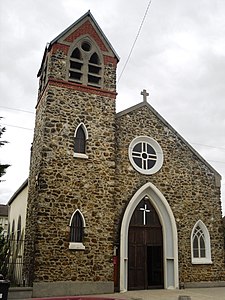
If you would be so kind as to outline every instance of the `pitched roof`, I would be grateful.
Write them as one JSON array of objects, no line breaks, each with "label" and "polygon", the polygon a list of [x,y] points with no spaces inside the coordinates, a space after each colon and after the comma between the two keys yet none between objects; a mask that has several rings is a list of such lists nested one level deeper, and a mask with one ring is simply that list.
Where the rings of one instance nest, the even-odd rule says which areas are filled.
[{"label": "pitched roof", "polygon": [[23,183],[12,196],[8,202],[8,205],[10,205],[14,200],[27,185],[28,187],[28,179],[26,179]]},{"label": "pitched roof", "polygon": [[118,55],[107,38],[102,30],[95,19],[89,9],[89,11],[88,11],[76,21],[67,28],[55,38],[49,43],[50,48],[54,43],[55,43],[62,37],[66,34],[74,27],[82,21],[87,17],[89,17],[92,21],[100,33],[103,37],[106,42],[111,50],[118,60],[119,60],[119,56]]},{"label": "pitched roof", "polygon": [[0,204],[0,216],[8,216],[8,205]]},{"label": "pitched roof", "polygon": [[144,101],[140,103],[122,111],[117,113],[115,117],[119,118],[125,115],[140,109],[143,107],[147,107],[162,123],[166,126],[189,148],[191,152],[195,154],[198,158],[203,163],[215,174],[217,179],[217,183],[216,183],[219,187],[221,184],[221,176],[205,159],[188,143],[172,126],[155,110],[148,102]]}]

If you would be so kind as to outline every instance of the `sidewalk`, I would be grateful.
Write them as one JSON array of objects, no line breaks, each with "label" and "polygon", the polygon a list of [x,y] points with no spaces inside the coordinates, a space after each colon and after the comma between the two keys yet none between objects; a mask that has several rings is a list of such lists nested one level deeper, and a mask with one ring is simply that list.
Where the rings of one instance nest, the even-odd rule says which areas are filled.
[{"label": "sidewalk", "polygon": [[[191,288],[179,290],[153,290],[133,291],[129,291],[124,293],[104,294],[100,295],[78,296],[72,296],[58,297],[58,298],[65,300],[82,300],[82,298],[90,300],[93,298],[93,300],[96,300],[101,298],[105,300],[108,298],[111,300],[141,300],[200,300],[225,300],[225,287],[216,287],[212,288]],[[36,298],[26,299],[8,298],[14,300],[33,300],[38,299]],[[51,297],[51,300],[57,300],[57,297],[55,297]],[[48,299],[47,297],[43,299]],[[42,298],[38,298],[40,300]]]},{"label": "sidewalk", "polygon": [[[101,295],[101,297],[103,296],[107,297],[124,299],[139,300],[143,299],[144,300],[178,300],[179,296],[183,296],[181,299],[184,300],[225,300],[225,287],[218,287],[214,288],[193,288],[178,290],[152,290],[134,291],[130,291],[123,293],[117,293],[109,295]],[[189,296],[191,298],[185,297],[184,297],[185,296]]]}]

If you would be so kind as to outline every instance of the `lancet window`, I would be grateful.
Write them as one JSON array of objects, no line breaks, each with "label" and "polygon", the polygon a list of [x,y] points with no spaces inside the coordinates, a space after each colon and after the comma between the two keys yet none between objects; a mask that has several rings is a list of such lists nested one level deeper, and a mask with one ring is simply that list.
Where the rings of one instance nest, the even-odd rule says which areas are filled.
[{"label": "lancet window", "polygon": [[81,210],[76,210],[73,214],[70,221],[70,243],[69,248],[71,249],[78,250],[82,250],[85,248],[83,244],[84,233],[85,221],[83,216],[80,211]]},{"label": "lancet window", "polygon": [[78,42],[73,50],[72,50],[69,61],[69,67],[68,80],[78,83],[99,88],[102,84],[102,79],[103,67],[98,50],[94,43],[90,39],[86,38]]},{"label": "lancet window", "polygon": [[211,253],[210,240],[210,236],[207,228],[204,223],[200,220],[195,224],[195,225],[192,231],[191,239],[192,253],[192,263],[195,264],[203,264],[212,263],[211,260]]},{"label": "lancet window", "polygon": [[84,158],[88,158],[88,156],[86,154],[86,150],[88,137],[88,133],[86,127],[83,123],[80,123],[77,127],[75,131],[74,138],[74,156],[77,157]]}]

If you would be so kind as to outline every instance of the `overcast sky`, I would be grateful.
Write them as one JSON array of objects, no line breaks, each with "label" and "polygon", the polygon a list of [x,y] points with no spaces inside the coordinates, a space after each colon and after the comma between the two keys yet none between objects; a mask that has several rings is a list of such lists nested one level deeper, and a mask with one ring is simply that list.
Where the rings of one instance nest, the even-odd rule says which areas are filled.
[{"label": "overcast sky", "polygon": [[[222,186],[223,215],[225,213],[225,60],[225,0],[152,0],[140,33],[130,58],[117,86],[117,112],[125,109],[142,101],[141,90],[146,89],[150,94],[148,101],[223,177]],[[0,203],[6,203],[28,176],[29,169],[30,149],[32,141],[38,85],[37,73],[41,63],[45,45],[90,9],[92,14],[120,57],[117,75],[120,76],[139,29],[150,0],[110,0],[56,0],[52,1],[40,0],[9,0],[0,2],[0,107],[1,125],[5,126],[8,131],[1,137],[10,143],[0,148],[0,162],[12,164],[3,178],[6,182],[0,183]]]}]

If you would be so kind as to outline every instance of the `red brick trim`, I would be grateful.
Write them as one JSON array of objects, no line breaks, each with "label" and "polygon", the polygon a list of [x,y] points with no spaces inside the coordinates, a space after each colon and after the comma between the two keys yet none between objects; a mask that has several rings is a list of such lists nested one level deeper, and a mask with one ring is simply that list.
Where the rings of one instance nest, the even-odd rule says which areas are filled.
[{"label": "red brick trim", "polygon": [[110,63],[114,65],[112,66],[116,66],[118,62],[117,58],[113,57],[107,56],[104,55],[104,65],[110,64]]},{"label": "red brick trim", "polygon": [[89,86],[86,86],[71,82],[66,82],[62,80],[58,80],[50,78],[43,91],[40,95],[37,103],[36,108],[37,108],[45,92],[46,92],[47,86],[54,86],[58,87],[67,88],[79,91],[102,96],[107,97],[109,97],[113,99],[116,99],[117,93],[115,92],[104,90]]},{"label": "red brick trim", "polygon": [[63,51],[67,56],[69,48],[69,47],[70,46],[59,43],[55,43],[54,45],[53,43],[52,50],[52,54],[54,54],[58,51],[56,50],[60,50]]},{"label": "red brick trim", "polygon": [[84,24],[83,24],[76,30],[69,35],[65,40],[65,41],[73,43],[75,39],[82,35],[89,34],[95,41],[98,45],[101,50],[104,51],[108,51],[108,50],[105,46],[98,34],[88,19]]}]

